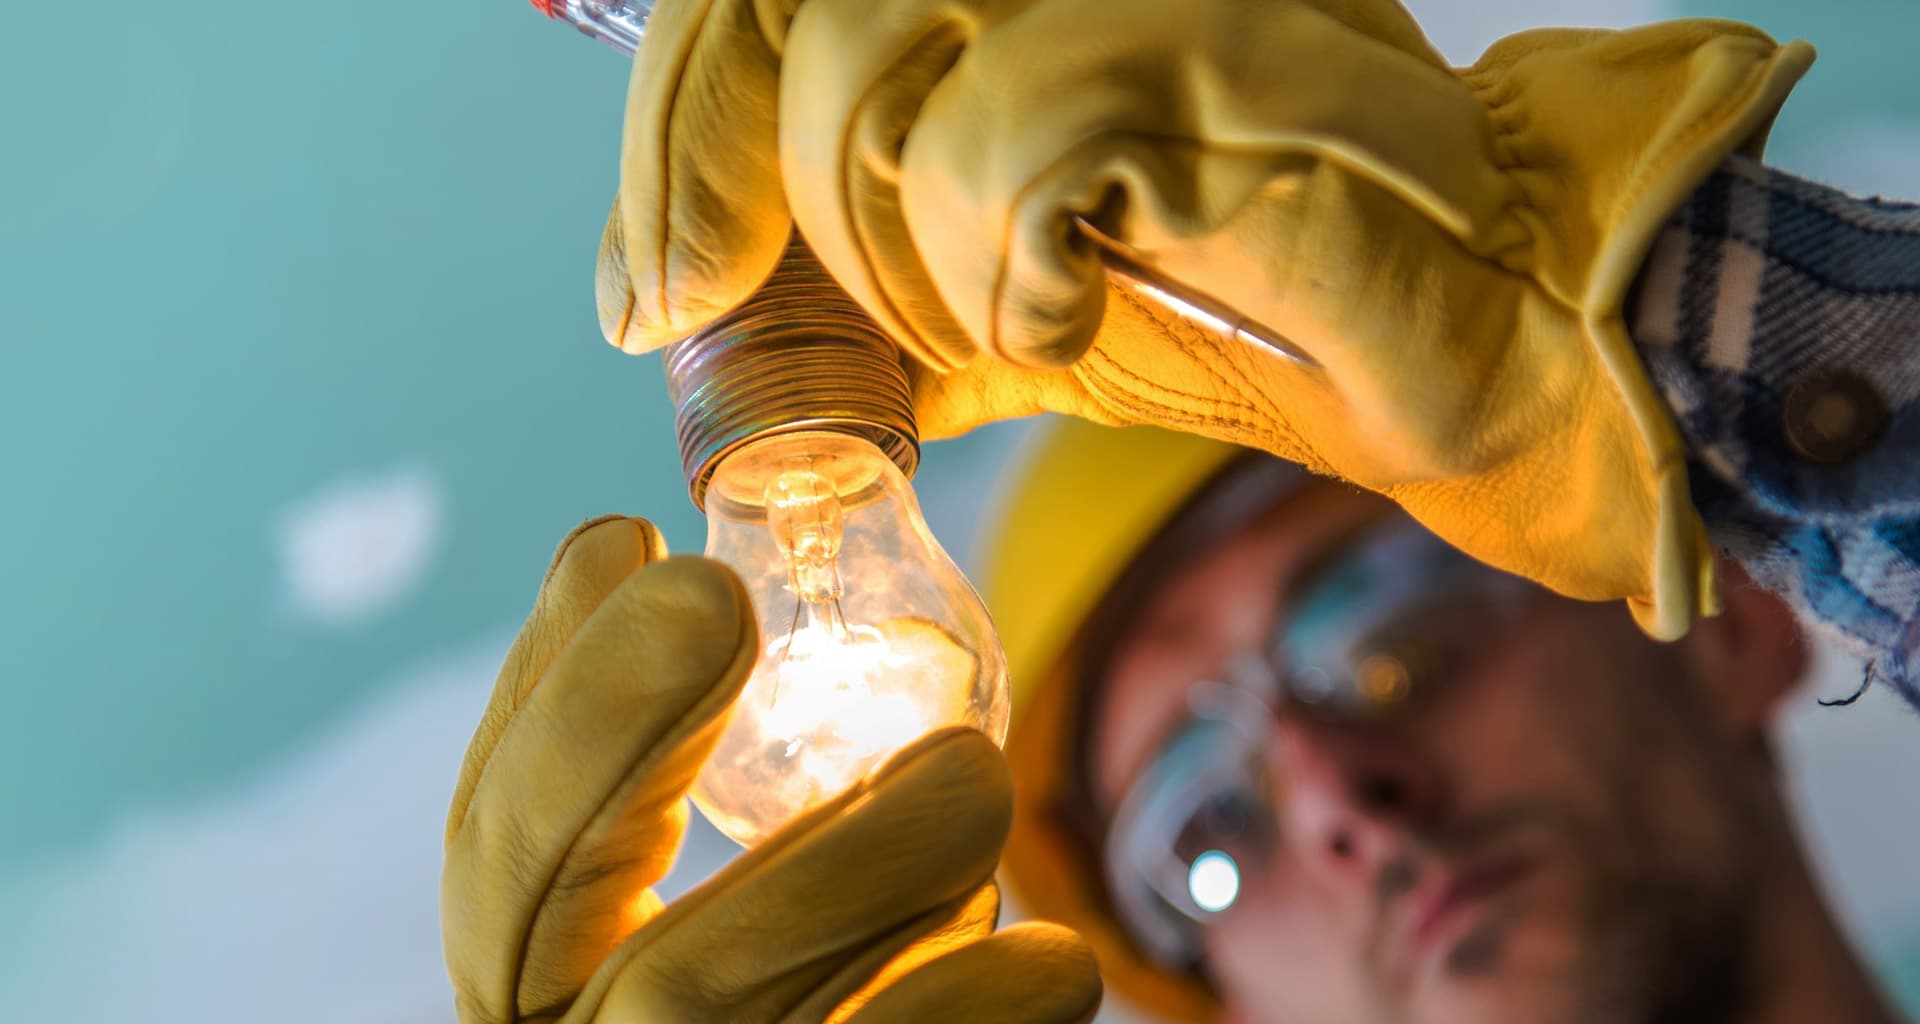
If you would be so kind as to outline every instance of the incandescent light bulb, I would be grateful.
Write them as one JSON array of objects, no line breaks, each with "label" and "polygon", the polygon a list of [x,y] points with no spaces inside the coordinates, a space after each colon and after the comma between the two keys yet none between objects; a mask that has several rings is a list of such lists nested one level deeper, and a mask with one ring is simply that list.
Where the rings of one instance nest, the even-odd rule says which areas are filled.
[{"label": "incandescent light bulb", "polygon": [[685,472],[692,496],[708,517],[707,555],[732,567],[746,583],[760,629],[756,665],[692,791],[695,806],[726,835],[750,846],[798,814],[849,787],[896,750],[941,727],[970,725],[1000,744],[1006,735],[1009,701],[1005,657],[981,599],[929,532],[907,480],[920,455],[910,388],[899,350],[820,266],[797,235],[775,272],[742,305],[665,351],[665,365]]},{"label": "incandescent light bulb", "polygon": [[749,845],[803,810],[850,786],[895,750],[944,725],[971,725],[1000,743],[1007,726],[1008,694],[1004,656],[982,601],[928,530],[902,470],[872,442],[850,434],[810,431],[770,436],[723,458],[705,492],[709,529],[706,553],[742,574],[761,625],[758,660],[722,737],[693,788],[694,803],[722,832]]}]

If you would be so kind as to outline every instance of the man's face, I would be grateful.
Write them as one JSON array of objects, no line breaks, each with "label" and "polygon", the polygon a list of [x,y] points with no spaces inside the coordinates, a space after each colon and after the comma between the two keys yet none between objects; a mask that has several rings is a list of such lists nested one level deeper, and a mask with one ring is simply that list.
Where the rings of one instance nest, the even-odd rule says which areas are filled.
[{"label": "man's face", "polygon": [[[1206,959],[1233,1018],[1264,1022],[1708,1021],[1737,1015],[1746,955],[1736,944],[1754,896],[1753,820],[1771,783],[1759,741],[1716,713],[1686,645],[1647,641],[1621,607],[1571,601],[1534,589],[1434,691],[1391,718],[1354,723],[1283,708],[1272,717],[1265,769],[1276,797],[1277,839],[1260,859],[1243,865],[1239,898],[1206,927]],[[1334,487],[1313,487],[1164,581],[1116,649],[1093,744],[1097,794],[1110,812],[1180,721],[1193,682],[1219,678],[1232,658],[1268,647],[1294,579],[1350,543],[1358,526],[1395,514],[1378,498]]]}]

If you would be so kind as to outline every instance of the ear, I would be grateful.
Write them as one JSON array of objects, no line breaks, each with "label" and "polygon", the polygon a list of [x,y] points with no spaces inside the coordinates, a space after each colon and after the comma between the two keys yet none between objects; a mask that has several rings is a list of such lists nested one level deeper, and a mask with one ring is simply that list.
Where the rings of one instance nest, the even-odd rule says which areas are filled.
[{"label": "ear", "polygon": [[1723,609],[1720,615],[1699,622],[1680,643],[1695,675],[1714,704],[1719,719],[1731,735],[1741,739],[1762,738],[1771,724],[1781,702],[1803,679],[1809,656],[1807,640],[1794,614],[1783,599],[1755,583],[1733,559],[1722,556],[1719,561]]}]

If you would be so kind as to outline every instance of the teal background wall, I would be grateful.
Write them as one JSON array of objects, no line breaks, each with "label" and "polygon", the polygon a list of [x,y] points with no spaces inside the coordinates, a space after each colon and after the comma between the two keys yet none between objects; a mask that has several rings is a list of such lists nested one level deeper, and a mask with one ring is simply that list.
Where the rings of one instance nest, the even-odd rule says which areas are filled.
[{"label": "teal background wall", "polygon": [[[0,30],[0,714],[0,985],[21,1020],[451,1020],[433,920],[440,815],[501,649],[528,605],[553,545],[577,520],[612,509],[653,516],[680,549],[699,548],[703,529],[680,488],[657,359],[624,357],[600,341],[591,306],[591,263],[613,183],[625,69],[618,59],[512,0],[454,4],[187,5],[105,0],[91,5],[17,4]],[[1903,42],[1920,36],[1920,7],[1909,0],[1850,0],[1848,4],[1421,0],[1413,5],[1451,56],[1464,61],[1497,32],[1539,23],[1625,23],[1678,14],[1732,15],[1817,42],[1824,57],[1778,126],[1775,160],[1862,190],[1920,196],[1920,72]],[[1791,728],[1808,815],[1837,888],[1892,977],[1920,1006],[1920,888],[1899,857],[1920,840],[1920,804],[1885,781],[1920,767],[1920,724],[1884,702],[1839,716],[1804,713]],[[1025,428],[1017,424],[930,448],[919,486],[936,530],[963,557],[983,495]],[[711,867],[726,848],[706,833],[694,837],[689,871]]]},{"label": "teal background wall", "polygon": [[[261,765],[374,694],[382,673],[408,654],[458,642],[524,604],[554,538],[591,509],[646,508],[683,540],[699,537],[693,512],[675,491],[657,370],[598,341],[589,274],[614,170],[623,66],[515,3],[223,5],[106,3],[83,22],[70,5],[22,4],[6,33],[7,159],[1,162],[7,362],[0,412],[8,469],[0,674],[16,694],[0,724],[0,858],[35,857],[99,839],[116,814],[147,802],[182,799]],[[422,516],[418,572],[362,610],[306,615],[285,546],[293,518],[345,484],[381,488],[410,478],[418,487],[395,514]],[[349,561],[379,539],[342,537],[334,558]]]}]

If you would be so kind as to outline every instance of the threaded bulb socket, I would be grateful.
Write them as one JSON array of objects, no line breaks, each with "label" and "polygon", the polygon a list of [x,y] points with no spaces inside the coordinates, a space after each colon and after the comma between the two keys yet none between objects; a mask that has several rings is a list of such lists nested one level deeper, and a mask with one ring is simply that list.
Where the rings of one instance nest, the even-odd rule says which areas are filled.
[{"label": "threaded bulb socket", "polygon": [[704,511],[706,492],[716,468],[729,454],[759,439],[786,433],[821,430],[850,434],[871,441],[911,478],[918,464],[919,440],[909,383],[898,348],[825,270],[796,233],[769,280],[741,305],[694,334],[665,348],[663,355],[684,474],[693,503]]}]

